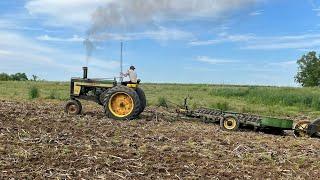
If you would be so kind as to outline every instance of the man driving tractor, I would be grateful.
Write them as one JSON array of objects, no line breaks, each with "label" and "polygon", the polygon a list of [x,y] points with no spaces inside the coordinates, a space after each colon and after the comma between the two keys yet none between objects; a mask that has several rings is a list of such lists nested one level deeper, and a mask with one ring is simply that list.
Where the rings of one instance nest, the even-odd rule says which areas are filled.
[{"label": "man driving tractor", "polygon": [[135,67],[134,66],[130,66],[129,71],[128,69],[127,73],[123,73],[121,74],[125,77],[128,77],[129,76],[130,81],[127,81],[123,83],[126,84],[136,84],[138,83],[137,74],[135,71]]}]

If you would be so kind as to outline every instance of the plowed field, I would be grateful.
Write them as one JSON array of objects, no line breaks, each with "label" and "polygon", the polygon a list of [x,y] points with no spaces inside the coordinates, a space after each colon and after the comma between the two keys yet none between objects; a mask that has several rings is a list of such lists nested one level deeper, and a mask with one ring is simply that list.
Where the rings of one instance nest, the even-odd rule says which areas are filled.
[{"label": "plowed field", "polygon": [[284,136],[280,136],[248,131],[232,132],[221,131],[218,125],[194,121],[175,120],[160,113],[155,116],[156,109],[149,108],[140,119],[132,121],[116,121],[107,119],[104,115],[101,107],[85,103],[83,114],[78,116],[69,116],[63,112],[63,105],[59,102],[20,102],[4,100],[0,102],[0,179],[14,178],[19,179],[44,179],[48,178],[69,179],[76,179],[80,178],[93,179],[201,179],[209,178],[216,179],[264,179],[268,178],[275,179],[316,179],[320,177],[320,143],[319,139],[304,138],[296,139],[289,133]]}]

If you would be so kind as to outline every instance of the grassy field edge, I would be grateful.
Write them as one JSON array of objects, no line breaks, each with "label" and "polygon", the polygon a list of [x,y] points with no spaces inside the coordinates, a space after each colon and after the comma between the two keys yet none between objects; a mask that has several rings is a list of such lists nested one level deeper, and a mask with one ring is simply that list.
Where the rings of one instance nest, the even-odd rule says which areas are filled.
[{"label": "grassy field edge", "polygon": [[[279,116],[283,117],[288,116],[292,117],[299,116],[305,116],[309,118],[314,118],[320,116],[320,88],[314,88],[281,87],[259,86],[221,85],[207,84],[166,84],[148,83],[141,85],[146,94],[149,106],[157,106],[165,103],[169,106],[175,106],[172,104],[182,104],[185,97],[190,97],[189,104],[192,108],[206,107],[238,112],[251,113],[269,116]],[[28,81],[22,82],[0,81],[0,99],[5,100],[10,100],[29,101],[32,99],[50,101],[65,101],[69,99],[69,82],[34,82]],[[38,92],[35,97],[30,97],[31,88],[36,88]]]}]

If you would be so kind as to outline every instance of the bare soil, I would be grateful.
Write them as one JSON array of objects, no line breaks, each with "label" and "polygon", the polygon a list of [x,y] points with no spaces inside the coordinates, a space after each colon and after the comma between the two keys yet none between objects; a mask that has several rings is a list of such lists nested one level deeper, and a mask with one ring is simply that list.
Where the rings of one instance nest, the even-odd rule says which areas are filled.
[{"label": "bare soil", "polygon": [[149,108],[140,119],[132,121],[116,121],[105,118],[101,107],[85,103],[83,114],[78,116],[69,116],[63,112],[63,105],[58,102],[16,102],[2,100],[0,104],[0,179],[45,179],[49,178],[60,179],[182,179],[264,179],[268,178],[275,179],[318,179],[320,175],[320,140],[308,138],[295,139],[289,132],[284,136],[280,136],[249,131],[231,132],[221,131],[218,125],[194,121],[177,120],[162,113],[155,113],[156,109]]}]

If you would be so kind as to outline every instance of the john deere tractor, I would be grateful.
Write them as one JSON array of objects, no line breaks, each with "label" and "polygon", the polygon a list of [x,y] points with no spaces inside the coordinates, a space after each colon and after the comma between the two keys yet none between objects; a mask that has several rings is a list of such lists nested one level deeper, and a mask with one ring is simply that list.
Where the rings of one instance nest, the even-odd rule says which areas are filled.
[{"label": "john deere tractor", "polygon": [[140,80],[138,83],[131,83],[117,82],[116,77],[112,80],[100,79],[88,79],[88,68],[84,66],[83,71],[83,78],[72,78],[70,88],[70,99],[67,103],[65,107],[65,112],[69,114],[74,115],[80,114],[82,110],[82,106],[80,100],[86,100],[95,102],[103,106],[106,116],[113,119],[122,120],[128,120],[137,118],[144,110],[146,106],[146,99],[144,91],[139,87]]}]

